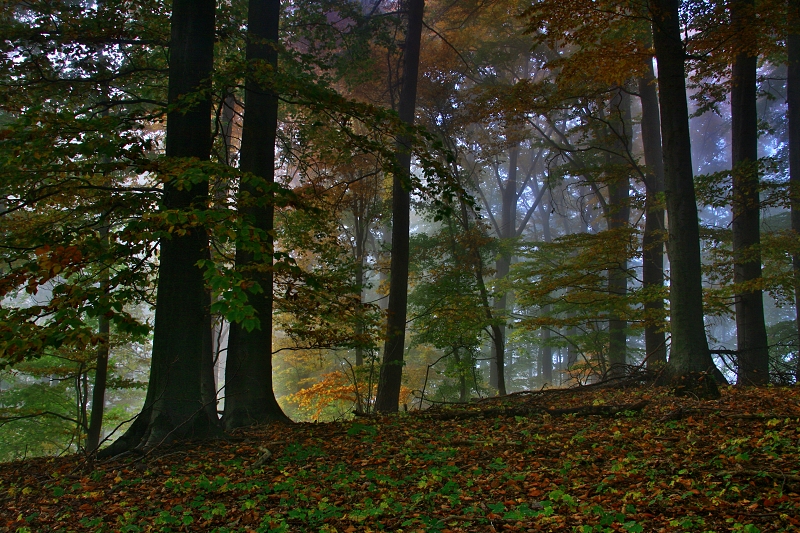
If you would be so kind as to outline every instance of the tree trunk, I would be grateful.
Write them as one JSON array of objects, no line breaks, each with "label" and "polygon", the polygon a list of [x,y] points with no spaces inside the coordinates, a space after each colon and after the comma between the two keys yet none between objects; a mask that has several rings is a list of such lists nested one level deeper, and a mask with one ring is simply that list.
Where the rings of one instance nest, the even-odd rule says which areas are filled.
[{"label": "tree trunk", "polygon": [[[222,158],[227,166],[234,166],[235,161],[236,145],[234,135],[234,130],[236,119],[236,98],[233,89],[229,89],[226,93],[220,105],[222,106],[220,117],[223,148]],[[217,193],[223,200],[226,197],[227,187],[220,187]]]},{"label": "tree trunk", "polygon": [[[568,375],[567,379],[572,377],[574,365],[578,364],[579,352],[579,348],[576,340],[579,333],[578,328],[572,325],[565,328],[564,333],[565,338],[568,342],[567,347],[567,357],[563,368],[564,374]],[[572,230],[569,217],[563,214],[559,217],[563,227],[563,231],[565,235],[570,234]],[[574,316],[574,312],[570,311],[567,314],[567,318]],[[564,377],[563,376],[560,381],[562,385],[564,382]]]},{"label": "tree trunk", "polygon": [[[459,392],[459,402],[464,404],[467,400],[468,394],[466,382],[466,369],[460,353],[460,348],[457,346],[453,346],[453,353],[458,374]],[[467,357],[469,357],[469,353],[467,353]]]},{"label": "tree trunk", "polygon": [[[92,395],[92,408],[86,436],[85,449],[87,453],[94,453],[99,446],[104,414],[105,399],[108,377],[108,364],[110,352],[110,323],[108,318],[103,312],[98,318],[98,335],[101,340],[97,347],[97,354],[95,360],[95,374]],[[109,289],[109,270],[103,266],[103,270],[100,275],[100,285],[103,292],[101,309],[108,304],[107,296]],[[102,245],[107,251],[109,243],[109,223],[104,223],[99,230]],[[104,164],[108,162],[107,158],[102,158]]]},{"label": "tree trunk", "polygon": [[[375,406],[376,412],[398,412],[401,386],[407,311],[409,255],[411,142],[405,137],[398,139],[397,152],[398,165],[393,178],[392,201],[392,242],[389,297],[386,338]],[[403,60],[403,77],[399,105],[399,118],[410,126],[414,122],[421,35],[424,6],[424,0],[407,0],[408,23]]]},{"label": "tree trunk", "polygon": [[[203,226],[193,225],[183,234],[174,233],[160,242],[160,261],[150,378],[143,410],[124,435],[100,454],[110,456],[138,447],[146,448],[185,437],[206,437],[218,434],[211,347],[210,300],[198,262],[209,257],[207,232]],[[167,158],[191,158],[195,162],[208,160],[211,147],[211,112],[210,79],[213,65],[215,0],[174,0],[172,10],[168,101],[171,109],[167,116],[166,151]],[[166,211],[190,212],[195,209],[206,209],[208,201],[208,181],[204,180],[189,187],[176,182],[176,177],[170,177],[165,181],[162,208]],[[183,98],[194,93],[190,103]]]},{"label": "tree trunk", "polygon": [[[733,213],[732,222],[734,263],[735,305],[737,332],[738,376],[737,385],[763,385],[769,382],[769,362],[767,336],[765,326],[762,290],[750,287],[761,279],[759,180],[758,167],[758,139],[756,79],[757,56],[740,50],[735,59],[732,70],[731,107],[732,129],[732,209]],[[735,27],[745,24],[744,20],[753,14],[754,0],[734,0],[731,5],[733,23]]]},{"label": "tree trunk", "polygon": [[[358,368],[364,365],[364,348],[361,342],[364,334],[364,323],[362,317],[356,316],[355,335],[358,340],[358,343],[355,348],[355,363]],[[364,306],[364,292],[363,288],[364,274],[364,256],[362,251],[358,251],[355,278],[356,287],[359,292],[359,306]],[[357,243],[357,248],[360,248],[359,243]]]},{"label": "tree trunk", "polygon": [[364,312],[366,307],[364,302],[365,294],[364,286],[366,274],[365,262],[371,223],[374,215],[376,188],[372,178],[361,177],[363,183],[368,183],[367,187],[359,185],[351,188],[351,209],[353,216],[353,237],[355,241],[354,259],[356,263],[355,268],[355,286],[359,293],[359,312],[356,317],[355,330],[355,335],[358,342],[355,347],[355,367],[363,366],[364,362],[365,346],[363,342],[365,331],[365,323]]},{"label": "tree trunk", "polygon": [[665,193],[669,223],[668,230],[668,250],[671,268],[670,295],[671,353],[663,378],[672,383],[678,393],[692,394],[704,398],[719,397],[719,392],[716,383],[709,375],[715,369],[708,346],[704,325],[702,281],[698,217],[691,156],[691,148],[685,80],[685,53],[681,39],[678,9],[680,0],[649,0],[653,18],[653,35],[657,60],[665,179]]},{"label": "tree trunk", "polygon": [[[553,370],[552,347],[549,343],[551,338],[551,331],[549,327],[545,327],[541,329],[541,339],[542,343],[541,360],[542,378],[546,384],[553,384]],[[545,243],[552,243],[552,237],[550,223],[551,212],[550,208],[545,206],[545,202],[541,201],[538,206],[540,218],[542,226],[542,236]],[[551,313],[552,307],[548,304],[542,308],[542,314],[547,315]],[[541,194],[537,184],[534,179],[534,191],[538,197]],[[552,206],[552,191],[548,191],[548,197]]]},{"label": "tree trunk", "polygon": [[[553,384],[553,355],[552,346],[550,345],[551,335],[551,331],[549,327],[545,327],[541,329],[541,341],[542,345],[541,354],[541,376],[544,384]],[[546,314],[550,312],[551,305],[546,305],[541,311]]]},{"label": "tree trunk", "polygon": [[[100,442],[104,412],[105,395],[107,384],[108,364],[110,349],[110,325],[109,320],[104,314],[98,318],[98,335],[101,340],[97,347],[96,364],[94,382],[92,393],[92,408],[87,432],[85,449],[88,454],[97,450]],[[108,290],[108,275],[106,271],[101,282],[105,294]],[[108,227],[104,225],[101,229],[101,236],[106,239],[108,231]]]},{"label": "tree trunk", "polygon": [[[613,151],[616,155],[612,158],[616,163],[617,170],[608,183],[609,197],[607,220],[608,229],[612,231],[628,227],[630,215],[630,180],[627,169],[628,161],[624,154],[629,151],[631,128],[630,94],[619,87],[611,102],[611,112],[610,123],[613,130]],[[619,257],[619,263],[608,270],[608,290],[611,301],[611,311],[609,315],[609,376],[624,375],[627,355],[627,321],[616,301],[625,299],[627,292],[627,258],[624,254]]]},{"label": "tree trunk", "polygon": [[[800,235],[800,35],[797,31],[800,23],[800,8],[794,3],[789,1],[789,27],[793,30],[788,37],[788,68],[787,91],[789,134],[789,149],[791,205],[791,217],[792,229],[796,236]],[[798,342],[796,346],[796,357],[795,382],[800,384],[800,255],[793,255],[793,262],[796,315],[796,321],[798,333]]]},{"label": "tree trunk", "polygon": [[[504,371],[505,363],[506,329],[505,322],[497,325],[493,330],[493,336],[496,336],[491,344],[490,351],[489,386],[498,391],[498,395],[502,396],[506,394]],[[505,317],[508,298],[505,292],[501,296],[495,297],[493,303],[494,317]],[[510,259],[503,258],[502,255],[496,260],[495,279],[501,279],[509,274],[510,268]]]},{"label": "tree trunk", "polygon": [[[231,324],[226,367],[225,402],[223,421],[226,430],[273,421],[289,421],[274,397],[272,374],[272,329],[273,275],[272,268],[274,211],[273,194],[268,188],[274,184],[275,142],[277,128],[278,96],[255,74],[245,80],[245,111],[242,132],[242,147],[240,157],[240,169],[259,178],[261,182],[251,182],[244,176],[240,187],[239,210],[246,225],[241,236],[237,239],[236,266],[247,278],[258,283],[263,292],[247,295],[260,323],[258,328],[248,331],[238,323]],[[280,0],[250,0],[248,11],[248,41],[246,51],[248,67],[263,72],[263,65],[271,65],[273,73],[277,66],[277,49],[280,9]],[[260,244],[251,240],[250,225],[256,229],[261,239]]]},{"label": "tree trunk", "polygon": [[[659,108],[652,59],[648,59],[646,76],[639,78],[639,92],[642,109],[641,129],[646,169],[645,225],[643,239],[643,285],[645,290],[660,291],[664,284],[664,260],[663,256],[665,220],[661,196],[664,190],[664,173]],[[664,301],[661,297],[654,299],[648,298],[644,305],[647,322],[645,329],[646,364],[648,369],[659,369],[667,363],[666,334],[654,321],[664,313]]]},{"label": "tree trunk", "polygon": [[[504,354],[503,341],[503,333],[497,319],[496,314],[493,312],[494,306],[490,304],[489,293],[484,280],[484,263],[478,248],[471,248],[473,276],[474,275],[485,319],[489,325],[490,332],[492,354],[500,353]],[[470,227],[470,210],[463,195],[460,193],[458,197],[461,216],[459,221],[464,233],[472,231]],[[498,383],[505,385],[505,365],[500,365],[496,368],[498,379]],[[499,394],[506,395],[505,388]],[[478,384],[475,380],[475,386],[477,389]]]},{"label": "tree trunk", "polygon": [[[508,249],[509,240],[516,236],[517,194],[517,180],[519,148],[515,146],[509,151],[508,173],[506,183],[501,189],[501,220],[499,237],[504,243],[496,261],[496,268],[495,279],[501,280],[507,277],[510,271],[511,255]],[[497,327],[498,339],[493,343],[490,361],[490,386],[498,390],[498,394],[502,396],[506,394],[506,387],[504,373],[500,367],[505,365],[506,326],[504,322]],[[505,317],[508,304],[508,294],[505,290],[501,295],[494,300],[495,316],[500,317]]]}]

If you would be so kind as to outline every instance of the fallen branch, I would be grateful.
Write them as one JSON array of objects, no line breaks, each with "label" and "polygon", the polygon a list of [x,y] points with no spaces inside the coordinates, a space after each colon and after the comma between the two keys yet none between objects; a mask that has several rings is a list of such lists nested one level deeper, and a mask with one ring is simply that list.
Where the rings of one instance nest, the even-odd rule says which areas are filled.
[{"label": "fallen branch", "polygon": [[586,416],[592,415],[603,416],[614,416],[622,412],[630,411],[635,412],[641,411],[649,402],[646,399],[632,404],[614,405],[594,405],[560,409],[547,409],[546,412],[553,416],[567,415],[574,414]]},{"label": "fallen branch", "polygon": [[268,449],[262,449],[264,453],[254,462],[251,468],[254,470],[260,468],[264,466],[273,459],[273,453]]},{"label": "fallen branch", "polygon": [[530,416],[538,414],[547,414],[553,416],[575,415],[586,416],[614,416],[625,411],[637,412],[642,410],[649,403],[646,399],[632,404],[610,405],[590,405],[571,408],[553,409],[530,407],[520,407],[498,408],[481,410],[426,413],[424,417],[439,420],[457,420],[483,417],[516,416]]}]

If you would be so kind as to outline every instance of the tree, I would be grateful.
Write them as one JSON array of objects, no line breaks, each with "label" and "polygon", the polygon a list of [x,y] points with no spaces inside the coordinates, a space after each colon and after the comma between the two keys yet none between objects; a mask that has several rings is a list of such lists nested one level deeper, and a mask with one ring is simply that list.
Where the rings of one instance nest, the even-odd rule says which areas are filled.
[{"label": "tree", "polygon": [[[787,40],[788,69],[787,84],[787,94],[789,133],[789,149],[791,209],[791,228],[796,235],[800,235],[800,32],[797,27],[800,22],[800,11],[795,3],[789,2],[789,34]],[[795,306],[795,319],[797,327],[798,337],[795,379],[800,383],[800,255],[794,254],[792,258],[794,274]]]},{"label": "tree", "polygon": [[0,145],[2,200],[3,268],[0,349],[2,364],[15,365],[22,360],[69,354],[77,360],[80,433],[74,436],[92,452],[98,445],[102,431],[106,375],[111,375],[110,389],[118,389],[120,381],[110,348],[123,348],[130,335],[142,339],[150,329],[134,311],[136,303],[149,300],[152,285],[154,237],[143,226],[159,195],[143,167],[152,167],[153,133],[143,131],[153,121],[155,104],[161,99],[164,36],[162,23],[166,20],[160,3],[143,2],[135,5],[113,0],[88,5],[84,2],[19,2],[3,12],[1,33],[5,35],[2,58],[17,57],[16,61],[4,63]]},{"label": "tree", "polygon": [[[397,166],[393,175],[392,196],[392,238],[389,298],[386,339],[375,407],[378,412],[394,412],[398,411],[402,372],[406,326],[409,256],[410,192],[411,143],[408,137],[400,137],[397,144]],[[424,7],[424,0],[407,0],[407,10],[408,24],[404,49],[402,85],[399,102],[399,119],[409,125],[413,125],[416,105],[416,96],[420,46]]]},{"label": "tree", "polygon": [[160,261],[150,378],[146,400],[141,413],[124,435],[100,453],[104,456],[114,455],[133,448],[153,446],[182,437],[206,437],[218,432],[211,348],[210,300],[199,263],[208,258],[208,236],[196,213],[206,209],[208,200],[208,179],[201,165],[208,160],[211,148],[211,98],[209,90],[213,63],[215,16],[215,0],[175,0],[172,7],[167,129],[166,134],[166,158],[160,167],[165,174],[162,210],[176,221],[176,226],[160,240]]},{"label": "tree", "polygon": [[432,346],[444,352],[429,368],[440,367],[439,362],[445,360],[445,375],[456,379],[455,387],[442,382],[437,389],[437,397],[444,400],[450,399],[446,391],[458,392],[458,401],[467,402],[470,387],[480,392],[480,382],[476,380],[475,364],[482,342],[483,331],[489,327],[485,311],[491,316],[491,308],[484,288],[478,285],[483,283],[483,273],[476,275],[482,264],[474,264],[481,253],[479,246],[487,240],[479,226],[464,228],[465,221],[462,215],[473,216],[467,209],[454,211],[451,216],[445,218],[441,228],[429,235],[425,233],[415,235],[412,242],[414,288],[409,297],[410,306],[416,317],[413,323],[413,343]]},{"label": "tree", "polygon": [[638,78],[639,94],[642,110],[641,126],[644,155],[647,172],[645,179],[646,194],[645,205],[645,225],[642,244],[643,252],[643,284],[646,290],[655,293],[645,302],[644,306],[647,322],[645,326],[645,348],[648,368],[657,368],[667,363],[666,334],[660,326],[662,316],[665,310],[664,300],[661,294],[664,287],[664,260],[663,256],[665,223],[662,197],[664,186],[664,172],[658,101],[652,58],[648,57],[644,74]]},{"label": "tree", "polygon": [[[436,10],[437,33],[444,41],[442,57],[448,58],[450,63],[438,62],[434,79],[441,83],[448,78],[458,77],[458,90],[454,90],[448,111],[459,117],[458,141],[465,144],[468,159],[460,163],[473,168],[474,188],[484,207],[481,215],[487,217],[496,237],[501,243],[495,260],[494,289],[490,294],[493,303],[489,365],[489,384],[501,396],[507,393],[507,367],[511,360],[512,348],[507,323],[513,314],[513,288],[507,281],[517,244],[529,224],[537,205],[521,210],[520,204],[542,175],[546,151],[531,138],[533,132],[523,117],[509,110],[484,105],[487,99],[482,96],[513,93],[514,84],[529,82],[541,60],[541,50],[533,47],[523,32],[517,16],[523,10],[524,2],[488,2],[477,5],[471,2],[445,3]],[[453,53],[450,48],[457,45],[459,49]]]},{"label": "tree", "polygon": [[[655,157],[661,162],[660,135],[653,139],[652,131],[659,128],[655,89],[652,79],[649,21],[641,9],[615,2],[582,2],[567,4],[559,2],[539,2],[526,11],[529,21],[528,32],[534,34],[534,39],[552,50],[546,62],[559,89],[531,100],[537,111],[546,105],[551,109],[553,136],[541,130],[539,134],[554,146],[569,166],[560,173],[578,180],[580,187],[593,192],[592,202],[601,206],[607,229],[615,231],[631,225],[629,217],[639,206],[639,190],[645,190],[647,215],[642,241],[643,273],[648,289],[632,299],[624,296],[636,283],[628,257],[621,258],[608,269],[608,370],[617,376],[623,371],[628,358],[627,340],[633,302],[645,306],[646,312],[630,322],[646,329],[646,342],[651,351],[660,346],[662,358],[666,359],[663,332],[658,343],[656,330],[663,327],[663,269],[658,215],[660,195],[653,174]],[[631,113],[631,80],[647,77],[649,72],[650,79],[643,83],[639,91],[642,103],[642,132],[646,167],[640,163],[640,155],[633,150],[636,142]]]},{"label": "tree", "polygon": [[[356,263],[355,278],[355,285],[358,289],[360,301],[366,312],[364,297],[367,286],[367,266],[368,247],[374,225],[379,218],[382,201],[380,194],[378,178],[361,176],[350,186],[346,200],[348,209],[352,217],[352,226],[347,232],[352,238],[352,249],[353,257]],[[358,368],[364,364],[364,351],[367,343],[361,342],[355,346],[355,364]],[[365,317],[358,317],[355,333],[357,337],[363,337],[367,331]]]},{"label": "tree", "polygon": [[245,223],[236,243],[236,266],[252,285],[248,299],[258,320],[258,326],[250,329],[237,322],[231,324],[226,368],[224,425],[226,429],[273,421],[289,421],[276,401],[272,385],[273,245],[274,214],[273,195],[275,164],[275,143],[278,115],[278,98],[266,80],[276,72],[280,0],[249,0],[248,29],[246,54],[249,72],[245,84],[245,112],[242,130],[242,144],[240,156],[240,169],[244,172],[239,189],[239,213]]},{"label": "tree", "polygon": [[685,75],[685,53],[681,36],[678,0],[650,0],[649,5],[652,14],[653,38],[658,66],[658,77],[665,180],[665,194],[668,219],[668,250],[671,268],[670,287],[670,306],[671,348],[669,361],[665,369],[665,379],[680,386],[682,391],[693,393],[701,397],[718,397],[719,393],[711,373],[715,368],[709,349],[704,326],[700,242],[696,197],[694,188]]},{"label": "tree", "polygon": [[[630,166],[627,160],[630,149],[632,132],[631,121],[631,102],[630,95],[624,87],[616,87],[610,105],[609,134],[612,138],[610,153],[615,153],[613,160],[615,164],[609,166],[609,171],[612,175],[606,178],[608,185],[608,206],[606,211],[607,227],[609,231],[623,230],[630,225]],[[623,300],[628,290],[628,262],[626,256],[621,256],[618,261],[608,272],[608,287],[609,297],[612,301],[609,316],[609,351],[608,363],[610,376],[619,376],[624,375],[627,355],[627,324],[624,306],[615,303]]]},{"label": "tree", "polygon": [[[99,447],[102,428],[106,389],[108,380],[108,369],[111,346],[110,323],[108,316],[102,315],[98,317],[98,335],[100,339],[97,348],[97,354],[95,360],[95,374],[92,392],[91,414],[87,430],[85,447],[87,452],[94,452]],[[101,289],[106,293],[109,289],[108,274],[106,273],[101,281]],[[101,237],[107,237],[109,229],[106,225],[100,229]]]},{"label": "tree", "polygon": [[732,157],[732,219],[734,263],[735,305],[737,332],[738,385],[763,385],[769,382],[769,355],[762,292],[759,284],[761,279],[760,218],[758,149],[757,87],[756,83],[757,51],[753,45],[758,41],[748,34],[748,26],[745,21],[754,15],[755,0],[732,0],[730,5],[738,52],[734,60],[731,79]]}]

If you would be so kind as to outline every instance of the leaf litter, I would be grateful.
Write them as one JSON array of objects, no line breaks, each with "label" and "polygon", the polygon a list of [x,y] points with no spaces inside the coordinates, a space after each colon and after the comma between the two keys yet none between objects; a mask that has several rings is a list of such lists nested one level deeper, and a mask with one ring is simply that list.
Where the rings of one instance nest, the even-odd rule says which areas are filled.
[{"label": "leaf litter", "polygon": [[582,532],[721,531],[762,532],[800,529],[800,388],[724,388],[720,400],[702,401],[671,396],[666,389],[647,387],[621,388],[588,387],[519,393],[507,397],[387,416],[359,417],[351,421],[266,426],[235,431],[225,440],[183,443],[155,448],[147,453],[94,462],[77,455],[0,464],[0,532],[305,532],[506,532],[571,531]]}]

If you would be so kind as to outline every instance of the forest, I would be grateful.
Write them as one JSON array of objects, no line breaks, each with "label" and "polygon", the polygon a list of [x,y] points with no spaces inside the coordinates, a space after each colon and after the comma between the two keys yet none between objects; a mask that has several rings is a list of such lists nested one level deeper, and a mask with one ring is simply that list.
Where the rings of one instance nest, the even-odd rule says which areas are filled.
[{"label": "forest", "polygon": [[655,380],[677,396],[718,399],[727,386],[793,386],[800,377],[800,191],[800,20],[796,3],[782,0],[348,0],[142,0],[2,0],[0,31],[0,461],[79,452],[105,457],[286,422],[348,420],[383,413],[422,411],[532,391]]}]

